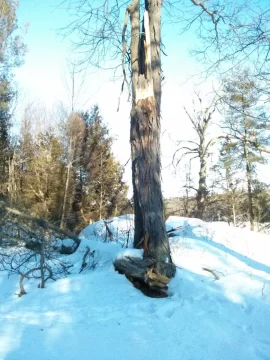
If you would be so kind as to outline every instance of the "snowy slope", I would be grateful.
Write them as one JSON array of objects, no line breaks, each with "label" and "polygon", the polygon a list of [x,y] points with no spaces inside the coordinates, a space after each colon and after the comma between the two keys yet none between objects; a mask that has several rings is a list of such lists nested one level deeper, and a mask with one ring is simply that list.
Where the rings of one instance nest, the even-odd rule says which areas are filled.
[{"label": "snowy slope", "polygon": [[[64,279],[48,283],[46,289],[37,289],[35,280],[25,286],[28,294],[19,299],[15,294],[18,290],[18,278],[14,276],[9,279],[0,273],[0,360],[139,360],[270,360],[270,236],[250,232],[245,229],[236,229],[223,223],[205,223],[199,220],[174,217],[170,217],[167,222],[167,229],[181,225],[176,237],[171,239],[173,259],[178,267],[176,277],[170,282],[170,297],[166,299],[154,299],[145,297],[124,277],[114,271],[112,263],[116,256],[122,256],[135,250],[126,247],[127,243],[125,236],[131,238],[133,216],[116,218],[109,225],[117,242],[103,243],[106,237],[104,223],[100,222],[87,227],[81,234],[82,242],[77,252],[71,256],[74,263],[74,274]],[[99,268],[78,274],[81,264],[81,259],[87,245],[99,253]],[[213,270],[220,280],[215,280],[214,275],[202,268]],[[135,251],[136,255],[141,256],[141,251]]]}]

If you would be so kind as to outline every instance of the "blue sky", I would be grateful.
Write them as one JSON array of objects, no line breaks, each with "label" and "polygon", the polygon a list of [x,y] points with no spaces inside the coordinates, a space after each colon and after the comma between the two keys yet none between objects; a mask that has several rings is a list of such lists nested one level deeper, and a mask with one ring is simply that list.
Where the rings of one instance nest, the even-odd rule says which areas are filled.
[{"label": "blue sky", "polygon": [[[58,29],[67,25],[71,19],[66,10],[59,6],[60,0],[22,0],[17,13],[19,26],[29,23],[28,31],[24,38],[28,48],[28,52],[25,58],[25,64],[15,71],[21,94],[21,105],[18,109],[17,118],[20,118],[20,112],[26,104],[35,101],[43,102],[49,109],[61,101],[68,105],[68,98],[65,85],[65,79],[68,79],[67,59],[74,57],[70,44],[69,39],[64,39],[56,33]],[[212,87],[212,81],[195,86],[193,81],[184,82],[188,76],[197,72],[199,63],[189,55],[190,46],[196,46],[196,36],[190,32],[182,36],[174,36],[180,31],[178,25],[172,25],[163,27],[163,40],[166,47],[165,51],[168,56],[163,56],[163,69],[165,77],[162,101],[162,145],[163,165],[164,169],[162,173],[164,194],[166,197],[180,195],[182,182],[184,175],[180,171],[176,177],[172,177],[172,170],[167,167],[171,160],[176,147],[171,139],[175,140],[186,139],[192,139],[193,135],[190,123],[183,110],[183,105],[191,109],[194,87],[204,93],[211,91]],[[130,155],[129,134],[129,117],[130,105],[125,94],[122,96],[120,111],[116,112],[121,85],[121,81],[111,82],[112,73],[89,69],[82,94],[78,106],[78,110],[86,110],[96,103],[100,105],[102,114],[116,139],[113,149],[116,156],[122,163],[126,163]],[[125,178],[131,185],[131,172],[128,165]],[[197,166],[194,162],[194,171],[197,172]]]},{"label": "blue sky", "polygon": [[[68,105],[68,99],[65,87],[65,78],[68,78],[66,60],[72,56],[70,42],[57,35],[57,29],[66,26],[71,20],[66,10],[58,6],[60,0],[22,0],[18,10],[18,17],[19,25],[29,24],[28,32],[25,37],[25,41],[28,47],[28,52],[25,58],[25,63],[20,69],[16,70],[17,79],[21,92],[22,104],[21,109],[28,103],[36,100],[45,104],[49,108],[61,100]],[[172,36],[178,30],[173,27],[169,30],[164,28],[164,40],[166,47],[165,52],[169,55],[163,58],[163,65],[165,77],[163,92],[163,121],[162,125],[164,134],[162,138],[163,144],[162,150],[164,167],[171,161],[174,146],[168,135],[173,134],[174,139],[185,137],[190,130],[189,123],[184,124],[182,106],[179,111],[179,104],[191,103],[192,85],[181,86],[188,72],[192,73],[196,62],[188,57],[188,48],[189,36],[176,39]],[[87,77],[84,93],[81,99],[81,107],[88,108],[96,103],[100,105],[104,119],[109,125],[117,139],[114,145],[114,153],[123,164],[128,160],[130,151],[129,138],[129,117],[130,105],[125,94],[122,96],[120,111],[116,112],[121,85],[121,81],[111,82],[112,73],[92,70]],[[166,196],[179,193],[179,185],[178,180],[172,180],[171,171],[167,170],[163,172],[164,191]],[[131,173],[127,166],[126,179],[130,184]]]}]

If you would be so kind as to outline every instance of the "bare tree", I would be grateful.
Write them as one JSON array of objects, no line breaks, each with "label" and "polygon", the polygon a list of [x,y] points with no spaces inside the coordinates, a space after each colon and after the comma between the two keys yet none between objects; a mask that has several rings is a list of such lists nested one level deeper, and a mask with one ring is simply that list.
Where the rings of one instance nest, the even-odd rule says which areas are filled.
[{"label": "bare tree", "polygon": [[[198,188],[193,188],[197,194],[196,196],[197,206],[196,216],[203,219],[206,205],[207,195],[208,194],[206,180],[207,182],[207,164],[210,153],[211,147],[217,142],[220,137],[212,138],[208,141],[209,132],[213,115],[216,110],[218,100],[214,97],[209,106],[203,107],[202,97],[196,93],[200,106],[200,111],[197,110],[193,101],[194,110],[191,114],[185,107],[184,109],[195,131],[197,139],[196,141],[178,141],[178,147],[174,155],[174,162],[177,166],[180,162],[182,158],[188,156],[191,161],[197,158],[199,159],[199,177]],[[179,153],[181,157],[178,157]]]},{"label": "bare tree", "polygon": [[85,90],[85,77],[80,70],[78,64],[74,61],[68,58],[67,63],[68,73],[65,77],[64,79],[64,83],[66,90],[68,101],[70,105],[71,114],[72,113],[73,113],[77,110],[78,106],[78,104],[82,95]]},{"label": "bare tree", "polygon": [[[263,83],[262,89],[269,97],[269,92],[265,85],[269,83],[269,59],[270,55],[269,51],[270,9],[269,3],[265,1],[250,0],[230,1],[223,0],[219,1],[211,0],[208,1],[190,0],[182,2],[182,12],[178,12],[178,21],[182,23],[182,30],[184,31],[193,27],[196,31],[199,40],[193,53],[198,59],[206,64],[206,74],[219,72],[224,74],[224,72],[230,72],[233,67],[241,64],[242,67],[248,65],[253,67],[255,76],[259,78]],[[170,3],[166,6],[173,8],[173,4]]]}]

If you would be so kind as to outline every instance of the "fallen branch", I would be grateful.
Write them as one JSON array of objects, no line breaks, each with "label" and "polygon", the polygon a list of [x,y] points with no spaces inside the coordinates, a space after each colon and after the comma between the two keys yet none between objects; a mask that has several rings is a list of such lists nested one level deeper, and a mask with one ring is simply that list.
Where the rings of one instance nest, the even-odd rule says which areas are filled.
[{"label": "fallen branch", "polygon": [[95,250],[91,251],[91,250],[87,245],[86,248],[85,252],[83,256],[82,263],[79,273],[80,273],[85,270],[91,267],[91,268],[95,268],[97,264],[97,261],[93,260],[92,263],[90,263],[90,260],[91,258],[94,259],[95,254],[96,253]]},{"label": "fallen branch", "polygon": [[215,278],[215,280],[219,280],[220,279],[218,275],[216,274],[214,270],[207,268],[203,267],[202,269],[205,271],[210,272]]},{"label": "fallen branch", "polygon": [[[19,284],[20,286],[20,293],[17,295],[20,297],[26,294],[26,292],[23,286],[23,281],[26,276],[27,279],[27,276],[31,273],[35,271],[41,271],[42,269],[41,267],[37,267],[32,269],[31,269],[24,274],[21,275]],[[49,276],[46,278],[44,282],[45,282],[50,278],[54,280],[53,277],[53,275],[51,269],[46,266],[43,266],[43,270],[47,270],[49,272]]]},{"label": "fallen branch", "polygon": [[73,233],[67,230],[60,229],[60,228],[56,226],[51,224],[47,221],[41,218],[37,218],[27,214],[23,213],[16,209],[10,208],[5,202],[1,201],[0,202],[0,207],[9,213],[19,217],[27,220],[32,221],[39,226],[46,230],[50,229],[59,234],[66,237],[72,239],[79,247],[80,241],[80,240],[78,236],[77,236]]},{"label": "fallen branch", "polygon": [[166,232],[169,238],[172,237],[176,236],[176,235],[172,233],[177,230],[181,230],[182,228],[182,226],[178,226],[176,227],[171,229],[167,231]]},{"label": "fallen branch", "polygon": [[[109,221],[104,221],[105,226],[106,230],[106,236],[107,234],[108,233],[110,241],[111,241],[115,240],[113,238],[113,234],[108,225],[108,223],[110,223],[113,221],[111,220],[112,221],[107,222]],[[107,236],[106,237],[107,239]]]}]

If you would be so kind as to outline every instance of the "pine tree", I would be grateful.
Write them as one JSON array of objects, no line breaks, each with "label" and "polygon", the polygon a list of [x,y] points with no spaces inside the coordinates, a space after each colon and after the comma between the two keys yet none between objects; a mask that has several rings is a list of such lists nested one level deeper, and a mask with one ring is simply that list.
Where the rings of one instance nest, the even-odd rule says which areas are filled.
[{"label": "pine tree", "polygon": [[9,164],[12,158],[12,154],[10,140],[10,136],[9,132],[11,123],[11,113],[12,103],[15,98],[16,93],[12,85],[12,72],[14,68],[22,63],[23,57],[26,49],[21,37],[17,34],[16,36],[17,24],[16,12],[18,4],[16,1],[2,0],[0,2],[0,83],[0,196],[7,195],[9,186],[8,182],[9,170]]},{"label": "pine tree", "polygon": [[88,113],[83,114],[86,127],[84,142],[82,149],[81,166],[80,170],[81,174],[82,188],[84,196],[82,197],[84,218],[95,220],[99,220],[115,214],[119,211],[120,201],[124,206],[127,190],[127,185],[122,181],[123,175],[122,168],[113,155],[112,150],[113,139],[110,135],[107,127],[104,123],[98,106],[96,104],[88,115]]},{"label": "pine tree", "polygon": [[228,135],[229,143],[226,145],[239,155],[235,159],[245,172],[247,188],[250,226],[251,230],[254,230],[254,226],[255,216],[254,212],[252,184],[255,179],[256,171],[256,164],[264,162],[264,159],[255,144],[265,145],[267,142],[266,132],[269,128],[266,115],[263,108],[260,104],[260,94],[256,85],[249,75],[248,70],[242,72],[234,75],[233,79],[229,79],[224,82],[224,94],[223,101],[226,107],[224,128]]}]

